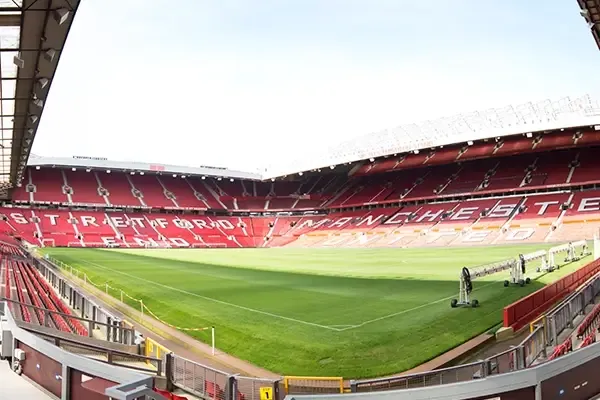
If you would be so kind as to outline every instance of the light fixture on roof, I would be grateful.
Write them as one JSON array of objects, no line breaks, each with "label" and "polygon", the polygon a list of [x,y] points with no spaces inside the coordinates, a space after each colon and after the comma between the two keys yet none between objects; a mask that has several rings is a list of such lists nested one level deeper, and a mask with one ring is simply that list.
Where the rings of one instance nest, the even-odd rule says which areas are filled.
[{"label": "light fixture on roof", "polygon": [[276,180],[273,178],[271,178],[271,182],[274,182]]},{"label": "light fixture on roof", "polygon": [[56,50],[49,48],[51,49],[47,49],[44,53],[44,57],[48,62],[52,62],[54,59],[56,55]]},{"label": "light fixture on roof", "polygon": [[202,176],[201,179],[204,180],[206,179],[206,176]]},{"label": "light fixture on roof", "polygon": [[30,145],[31,143],[31,139],[25,139],[26,144]]},{"label": "light fixture on roof", "polygon": [[130,175],[135,175],[135,173],[136,172],[132,171],[131,170]]},{"label": "light fixture on roof", "polygon": [[31,122],[31,123],[35,124],[39,119],[40,118],[36,115],[31,115],[30,114],[29,119]]},{"label": "light fixture on roof", "polygon": [[336,167],[333,165],[329,167],[331,168],[329,169],[333,169],[332,170]]},{"label": "light fixture on roof", "polygon": [[37,98],[33,100],[33,104],[40,108],[42,108],[44,104],[44,101],[41,99]]},{"label": "light fixture on roof", "polygon": [[41,89],[45,89],[46,87],[49,83],[49,79],[42,77],[37,80],[37,83],[40,88]]},{"label": "light fixture on roof", "polygon": [[419,154],[419,150],[417,149],[412,152],[415,154]]},{"label": "light fixture on roof", "polygon": [[74,167],[70,170],[75,171],[76,171],[76,168]]},{"label": "light fixture on roof", "polygon": [[370,162],[374,162],[376,160],[374,158],[370,158],[369,160]]},{"label": "light fixture on roof", "polygon": [[532,132],[528,132],[527,134],[526,132],[526,137],[528,138],[532,138],[533,135]]},{"label": "light fixture on roof", "polygon": [[111,173],[111,170],[106,170],[106,173],[109,174]]},{"label": "light fixture on roof", "polygon": [[234,179],[232,178],[230,178],[230,182],[234,182]]},{"label": "light fixture on roof", "polygon": [[33,136],[34,132],[34,129],[30,128],[29,129],[28,128],[26,132],[29,136]]},{"label": "light fixture on roof", "polygon": [[298,175],[301,176],[303,175],[303,172],[299,172]]},{"label": "light fixture on roof", "polygon": [[86,168],[86,172],[91,172],[91,169],[90,168]]},{"label": "light fixture on roof", "polygon": [[146,173],[144,171],[140,171],[139,173],[140,175],[144,175]]},{"label": "light fixture on roof", "polygon": [[36,166],[36,170],[40,170],[40,166]]},{"label": "light fixture on roof", "polygon": [[14,56],[13,60],[14,66],[15,64],[18,68],[23,69],[24,67],[24,61],[21,57],[21,55],[20,53],[15,56]]},{"label": "light fixture on roof", "polygon": [[223,179],[220,177],[218,177],[217,180],[220,181]]},{"label": "light fixture on roof", "polygon": [[66,22],[70,14],[68,10],[65,8],[60,8],[53,11],[53,17],[58,24],[61,25],[65,22]]},{"label": "light fixture on roof", "polygon": [[595,125],[594,128],[594,130],[599,131],[600,131],[600,125]]},{"label": "light fixture on roof", "polygon": [[173,174],[173,177],[176,178],[177,176],[177,174]]},{"label": "light fixture on roof", "polygon": [[589,16],[589,11],[590,10],[584,9],[580,11],[580,14],[582,17],[587,19]]},{"label": "light fixture on roof", "polygon": [[472,146],[474,144],[473,141],[468,141],[467,144],[468,146]]},{"label": "light fixture on roof", "polygon": [[187,177],[185,175],[181,175],[182,180],[183,179]]}]

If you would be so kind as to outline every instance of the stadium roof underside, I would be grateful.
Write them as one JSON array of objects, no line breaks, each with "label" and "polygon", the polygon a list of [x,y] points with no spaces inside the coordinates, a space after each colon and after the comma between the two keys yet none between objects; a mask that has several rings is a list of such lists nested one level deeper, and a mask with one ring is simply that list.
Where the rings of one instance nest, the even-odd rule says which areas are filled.
[{"label": "stadium roof underside", "polygon": [[581,9],[581,14],[584,18],[590,29],[598,47],[600,50],[600,0],[578,0],[579,5]]},{"label": "stadium roof underside", "polygon": [[0,0],[0,199],[8,199],[8,191],[21,181],[49,89],[74,15],[80,0]]},{"label": "stadium roof underside", "polygon": [[576,98],[566,97],[557,101],[547,100],[536,103],[531,102],[515,106],[473,112],[440,119],[399,126],[395,128],[369,134],[342,143],[335,147],[315,152],[286,166],[271,166],[263,176],[264,180],[324,168],[334,168],[338,165],[350,163],[376,158],[449,145],[498,137],[571,128],[600,125],[600,102],[589,95]]}]

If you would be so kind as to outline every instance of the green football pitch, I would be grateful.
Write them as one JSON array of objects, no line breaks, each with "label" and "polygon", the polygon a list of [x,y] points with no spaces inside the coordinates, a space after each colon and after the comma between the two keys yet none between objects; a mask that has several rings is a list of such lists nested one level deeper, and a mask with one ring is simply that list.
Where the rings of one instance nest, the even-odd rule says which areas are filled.
[{"label": "green football pitch", "polygon": [[[533,267],[527,274],[535,280],[524,287],[512,286],[505,288],[502,283],[510,274],[506,271],[474,281],[473,297],[480,301],[480,308],[450,308],[450,299],[457,297],[459,271],[464,266],[471,267],[550,247],[550,245],[423,249],[167,249],[45,249],[49,255],[83,272],[96,284],[110,283],[112,295],[119,299],[121,290],[142,301],[158,317],[176,326],[193,328],[216,326],[218,349],[277,373],[287,375],[338,376],[360,378],[382,376],[407,370],[443,353],[500,323],[503,307],[589,262],[588,258],[545,275],[536,274]],[[198,340],[210,342],[210,332],[190,332]],[[133,308],[140,305],[126,299]]]}]

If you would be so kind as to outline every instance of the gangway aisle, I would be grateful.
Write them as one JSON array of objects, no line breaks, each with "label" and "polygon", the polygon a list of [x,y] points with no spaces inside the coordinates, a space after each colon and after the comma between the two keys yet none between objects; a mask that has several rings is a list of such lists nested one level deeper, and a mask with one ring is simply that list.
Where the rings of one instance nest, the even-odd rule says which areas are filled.
[{"label": "gangway aisle", "polygon": [[11,371],[9,363],[6,361],[0,361],[0,400],[16,399],[39,400],[44,400],[53,399],[50,396],[26,379],[18,375]]}]

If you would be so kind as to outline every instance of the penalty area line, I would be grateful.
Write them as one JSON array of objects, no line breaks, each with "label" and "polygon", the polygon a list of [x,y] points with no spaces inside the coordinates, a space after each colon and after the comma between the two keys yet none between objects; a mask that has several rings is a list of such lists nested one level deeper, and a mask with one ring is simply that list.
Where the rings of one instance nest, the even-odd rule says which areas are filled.
[{"label": "penalty area line", "polygon": [[143,278],[120,271],[85,260],[79,260],[81,261],[98,268],[106,270],[144,282],[160,287],[178,292],[209,301],[219,304],[251,312],[264,315],[275,318],[288,321],[338,332],[342,331],[349,328],[338,328],[334,326],[328,326],[301,320],[272,313],[247,307],[235,304],[209,297],[190,292]]},{"label": "penalty area line", "polygon": [[[401,315],[424,308],[445,301],[449,300],[456,297],[456,295],[451,295],[431,302],[397,312],[369,320],[357,325],[350,325],[347,327],[339,329],[341,332],[362,327],[369,324]],[[481,286],[476,289],[481,289],[498,283],[496,282],[492,282],[485,285]]]}]

